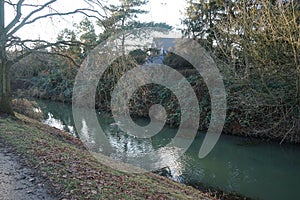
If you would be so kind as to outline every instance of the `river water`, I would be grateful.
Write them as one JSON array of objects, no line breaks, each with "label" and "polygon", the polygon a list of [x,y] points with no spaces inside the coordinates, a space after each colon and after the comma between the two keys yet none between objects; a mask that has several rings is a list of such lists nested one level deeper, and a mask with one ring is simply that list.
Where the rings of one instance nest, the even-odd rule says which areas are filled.
[{"label": "river water", "polygon": [[[198,152],[203,140],[205,134],[199,133],[186,153],[169,167],[169,172],[170,178],[183,183],[195,183],[200,182],[208,186],[213,186],[225,191],[232,191],[254,199],[276,200],[287,199],[300,199],[300,192],[299,188],[300,178],[300,147],[293,145],[281,145],[274,143],[261,142],[257,140],[251,140],[234,136],[222,135],[216,146],[210,154],[203,159],[198,159]],[[110,116],[106,114],[99,114],[98,119],[102,127],[105,131],[110,142],[119,152],[124,152],[128,154],[154,150],[158,149],[169,143],[176,133],[176,129],[165,128],[158,134],[152,137],[151,141],[138,139],[124,134],[119,134],[118,126]],[[45,123],[67,131],[76,136],[72,114],[72,106],[67,104],[38,100],[38,103],[46,118]],[[138,119],[137,124],[148,124],[147,119]]]}]

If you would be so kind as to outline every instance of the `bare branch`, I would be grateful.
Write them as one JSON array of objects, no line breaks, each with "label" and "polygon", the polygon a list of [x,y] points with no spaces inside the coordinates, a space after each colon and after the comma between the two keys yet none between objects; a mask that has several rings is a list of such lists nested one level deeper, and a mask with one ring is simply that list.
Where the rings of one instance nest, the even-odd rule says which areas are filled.
[{"label": "bare branch", "polygon": [[[57,55],[71,59],[74,65],[79,66],[79,64],[74,61],[71,57],[62,53],[57,52],[41,51],[39,50],[45,49],[49,47],[59,47],[60,45],[75,46],[81,45],[88,46],[83,43],[76,41],[60,41],[53,43],[48,42],[43,40],[22,40],[24,41],[19,41],[23,43],[18,45],[25,49],[20,55],[15,57],[12,61],[13,63],[17,63],[18,62],[25,57],[35,53],[49,54],[53,55]],[[37,46],[33,48],[28,47],[28,46],[25,44],[29,42],[31,44],[35,42],[40,42],[45,43],[45,44]]]},{"label": "bare branch", "polygon": [[75,66],[80,67],[80,64],[76,62],[73,58],[67,55],[57,52],[41,51],[31,50],[27,50],[26,52],[22,54],[15,58],[13,63],[17,63],[18,62],[24,58],[32,54],[40,54],[51,55],[55,55],[63,57],[69,59]]},{"label": "bare branch", "polygon": [[[30,7],[40,7],[43,5],[41,4],[37,4],[27,3],[23,3],[22,6],[25,7],[23,6]],[[8,0],[10,1],[5,1],[6,4],[10,5],[15,7],[16,6],[18,5],[16,3],[12,3],[12,1]]]},{"label": "bare branch", "polygon": [[43,49],[50,47],[56,47],[60,45],[75,46],[80,46],[78,45],[86,46],[87,46],[87,45],[81,42],[77,41],[58,41],[54,43],[53,43],[43,40],[38,39],[36,40],[26,39],[28,40],[24,40],[20,41],[20,45],[21,44],[25,45],[25,43],[44,43],[44,45],[41,45],[32,49],[32,50],[36,50]]},{"label": "bare branch", "polygon": [[84,9],[76,9],[76,10],[64,13],[56,12],[58,13],[53,13],[38,17],[26,23],[26,24],[30,24],[33,23],[38,20],[42,18],[55,16],[63,16],[70,15],[78,13],[85,15],[87,17],[94,18],[100,21],[101,19],[95,15],[91,15],[86,12],[86,11],[97,14],[102,17],[104,18],[104,16],[97,11],[92,9],[86,8],[82,8]]},{"label": "bare branch", "polygon": [[[18,26],[15,27],[12,31],[8,33],[8,36],[12,35],[25,25],[26,23],[34,14],[39,12],[50,5],[57,1],[58,0],[51,0],[40,7],[34,10],[27,15]],[[14,24],[10,29],[14,26],[17,24]],[[21,0],[19,1],[23,1],[25,0]],[[21,15],[21,12],[20,13]]]},{"label": "bare branch", "polygon": [[84,0],[86,3],[93,7],[92,3],[93,4],[96,4],[97,5],[104,10],[105,10],[103,4],[98,0]]},{"label": "bare branch", "polygon": [[6,0],[8,1],[3,1],[7,4],[8,4],[12,6],[16,6],[17,4],[11,2],[13,1],[10,0]]},{"label": "bare branch", "polygon": [[90,15],[86,13],[86,11],[98,14],[98,15],[102,16],[99,12],[91,9],[86,8],[84,9],[76,9],[76,10],[64,13],[58,13],[60,12],[45,14],[47,15],[42,15],[35,18],[29,21],[24,21],[24,20],[16,27],[10,32],[9,31],[8,36],[12,36],[15,33],[21,28],[26,25],[31,24],[37,21],[38,20],[43,19],[48,17],[59,16],[63,16],[70,15],[78,13],[82,14],[88,17],[97,19],[97,20],[101,21],[101,19],[94,15]]},{"label": "bare branch", "polygon": [[22,5],[25,0],[19,0],[17,4],[16,12],[17,12],[16,16],[15,17],[8,25],[5,29],[6,34],[12,27],[13,27],[18,23],[22,15],[21,10]]},{"label": "bare branch", "polygon": [[[27,51],[36,51],[50,47],[58,47],[62,45],[71,46],[83,46],[88,47],[91,45],[88,45],[79,41],[70,41],[66,40],[54,42],[54,43],[39,39],[33,40],[35,39],[20,40],[22,39],[18,37],[14,37],[13,40],[11,38],[11,44],[10,42],[9,46],[13,46],[14,45],[26,50]],[[33,47],[33,48],[28,45],[32,44],[36,44],[34,43],[39,43],[40,45]],[[16,62],[14,58],[13,60],[15,62]]]},{"label": "bare branch", "polygon": [[80,67],[80,63],[78,63],[71,57],[67,55],[57,52],[49,52],[40,51],[36,52],[32,52],[35,53],[50,55],[55,55],[69,59],[75,66]]}]

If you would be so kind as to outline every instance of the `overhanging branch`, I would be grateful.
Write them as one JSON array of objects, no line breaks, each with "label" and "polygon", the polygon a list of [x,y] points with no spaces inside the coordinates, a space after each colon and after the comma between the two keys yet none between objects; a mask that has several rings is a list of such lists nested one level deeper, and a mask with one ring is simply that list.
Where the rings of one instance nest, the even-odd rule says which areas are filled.
[{"label": "overhanging branch", "polygon": [[15,17],[8,25],[5,29],[5,32],[7,32],[18,23],[22,15],[21,11],[22,5],[25,0],[19,0],[16,6],[17,7],[16,10],[17,13]]},{"label": "overhanging branch", "polygon": [[57,12],[55,13],[51,13],[44,15],[39,16],[31,20],[30,21],[27,17],[26,21],[25,19],[17,26],[10,32],[9,31],[8,36],[12,36],[15,33],[21,28],[26,25],[31,24],[37,21],[38,20],[43,19],[48,17],[59,16],[65,16],[74,14],[79,13],[91,18],[94,18],[100,21],[102,20],[98,17],[94,15],[91,15],[86,12],[89,12],[94,13],[99,15],[102,16],[99,12],[91,9],[86,8],[84,9],[77,9],[73,11],[62,13]]},{"label": "overhanging branch", "polygon": [[[51,0],[40,7],[32,11],[26,16],[24,18],[20,24],[16,26],[13,30],[9,32],[10,29],[14,27],[17,23],[18,21],[14,24],[8,29],[7,28],[8,36],[12,35],[25,25],[26,23],[34,14],[39,12],[50,5],[57,1],[58,0]],[[20,10],[19,14],[22,15]],[[23,1],[25,0],[21,0],[18,2]],[[18,13],[17,14],[18,16]]]},{"label": "overhanging branch", "polygon": [[[16,56],[16,57],[12,59],[12,63],[16,63],[18,62],[25,57],[31,54],[36,53],[50,54],[55,55],[59,55],[65,57],[70,57],[62,53],[57,52],[41,51],[39,50],[45,49],[49,47],[59,47],[60,45],[75,46],[90,46],[78,41],[60,41],[53,43],[42,40],[22,40],[21,42],[20,40],[18,46],[23,47],[21,48],[25,50],[20,54],[22,55]],[[26,45],[26,43],[30,43],[31,44],[36,42],[43,43],[45,43],[44,44],[31,48]],[[79,66],[77,63],[76,66]],[[74,60],[71,62],[75,62]]]}]

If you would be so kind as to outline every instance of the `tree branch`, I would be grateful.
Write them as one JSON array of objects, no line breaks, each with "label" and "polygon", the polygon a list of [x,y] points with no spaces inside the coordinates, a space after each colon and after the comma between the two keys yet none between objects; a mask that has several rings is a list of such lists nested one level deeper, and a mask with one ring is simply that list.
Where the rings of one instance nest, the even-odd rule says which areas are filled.
[{"label": "tree branch", "polygon": [[[37,13],[42,10],[46,7],[52,4],[58,0],[52,0],[48,2],[41,6],[41,7],[34,10],[27,15],[18,26],[15,27],[12,31],[7,34],[9,36],[13,35],[16,32],[26,24],[27,20],[31,19],[29,18],[31,17],[36,13]],[[15,23],[10,29],[16,25],[16,23]],[[25,0],[21,0],[19,1],[23,1]],[[21,15],[21,12],[20,13]]]},{"label": "tree branch", "polygon": [[29,21],[26,21],[28,18],[25,21],[25,19],[16,27],[10,32],[9,31],[8,36],[12,36],[15,33],[21,28],[26,25],[31,24],[37,21],[38,20],[49,17],[58,16],[63,16],[70,15],[74,14],[79,13],[91,18],[95,18],[100,21],[102,20],[98,17],[94,15],[90,15],[86,13],[86,11],[93,12],[91,13],[96,13],[101,16],[102,16],[99,12],[91,9],[86,8],[84,9],[76,9],[76,10],[64,13],[55,12],[57,13],[51,13],[44,15],[39,16]]},{"label": "tree branch", "polygon": [[69,59],[75,66],[80,67],[80,64],[76,62],[73,58],[67,55],[57,52],[42,51],[30,50],[26,52],[19,56],[15,59],[14,60],[13,64],[18,62],[27,56],[31,55],[32,54],[40,54],[51,55],[55,55],[63,57]]},{"label": "tree branch", "polygon": [[[27,56],[28,56],[35,53],[43,54],[56,55],[57,55],[68,58],[69,59],[73,62],[74,65],[79,66],[80,66],[76,61],[69,56],[62,53],[57,52],[41,51],[40,50],[50,47],[57,47],[61,44],[67,45],[70,46],[76,46],[79,44],[84,45],[83,43],[79,42],[64,41],[60,41],[55,43],[51,43],[44,41],[44,42],[48,44],[38,46],[34,48],[31,48],[27,46],[23,43],[22,47],[27,50],[25,52],[21,53],[22,54],[16,57],[12,60],[12,63],[16,63],[18,62]],[[42,40],[27,40],[27,42],[32,42],[37,41],[35,42],[39,42]]]},{"label": "tree branch", "polygon": [[[43,5],[41,4],[37,4],[27,3],[23,3],[22,6],[33,7],[40,7]],[[12,3],[12,1],[10,0],[6,0],[5,3],[8,3],[6,4],[10,5],[14,7],[17,6],[17,3]]]},{"label": "tree branch", "polygon": [[[19,46],[15,48],[18,49],[22,49],[22,51],[19,50],[20,54],[20,55],[13,58],[11,60],[12,63],[16,63],[18,62],[25,57],[33,53],[45,53],[50,54],[48,53],[53,53],[55,52],[44,51],[40,51],[42,50],[51,47],[62,47],[59,45],[74,46],[83,46],[88,47],[91,45],[88,45],[79,41],[66,41],[68,40],[58,41],[53,43],[43,40],[38,39],[34,40],[29,40],[31,39],[25,40],[20,40],[22,39],[18,37],[14,37],[14,41],[11,42],[10,46],[14,46],[12,45]],[[36,43],[40,43],[41,45],[36,46],[32,48],[32,47],[29,46],[29,44],[33,44]],[[56,55],[60,54],[64,55],[64,54],[56,52],[55,53]]]},{"label": "tree branch", "polygon": [[13,27],[18,23],[22,15],[21,10],[22,5],[25,0],[19,0],[17,4],[16,12],[17,12],[16,16],[15,17],[8,25],[5,29],[6,34],[12,27]]},{"label": "tree branch", "polygon": [[80,66],[80,64],[76,62],[73,58],[67,55],[57,52],[45,52],[37,51],[39,52],[34,52],[36,53],[50,55],[55,55],[63,57],[69,59],[75,66],[79,68]]},{"label": "tree branch", "polygon": [[[16,46],[25,47],[28,49],[32,49],[24,44],[27,43],[31,43],[29,44],[38,43],[43,43],[46,45],[42,45],[40,49],[43,48],[45,48],[53,46],[58,46],[62,44],[64,45],[71,46],[79,46],[77,45],[84,46],[90,46],[86,44],[79,41],[75,41],[67,40],[58,41],[54,43],[49,42],[45,40],[37,39],[30,39],[22,40],[20,37],[12,36],[9,38],[10,43],[6,44],[5,48],[6,47],[9,47],[14,45]],[[33,50],[37,50],[35,49],[33,49]]]}]

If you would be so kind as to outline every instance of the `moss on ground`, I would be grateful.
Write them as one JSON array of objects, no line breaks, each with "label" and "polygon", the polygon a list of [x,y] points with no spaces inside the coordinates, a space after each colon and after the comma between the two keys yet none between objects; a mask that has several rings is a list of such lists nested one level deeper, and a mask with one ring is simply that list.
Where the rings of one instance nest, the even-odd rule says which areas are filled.
[{"label": "moss on ground", "polygon": [[189,186],[184,185],[151,173],[143,174],[130,174],[117,171],[103,165],[97,160],[87,151],[79,140],[60,130],[50,127],[39,122],[19,114],[16,114],[17,119],[13,119],[8,117],[0,117],[0,140],[13,148],[16,153],[20,155],[26,160],[26,164],[37,170],[38,174],[48,179],[55,192],[64,198],[71,199],[213,199],[207,195]]}]

